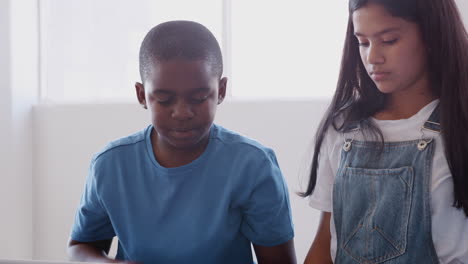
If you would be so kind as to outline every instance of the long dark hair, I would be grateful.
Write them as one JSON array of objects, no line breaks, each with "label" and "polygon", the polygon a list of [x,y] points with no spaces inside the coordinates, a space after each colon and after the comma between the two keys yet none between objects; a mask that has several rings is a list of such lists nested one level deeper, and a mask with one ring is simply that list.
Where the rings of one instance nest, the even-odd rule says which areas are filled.
[{"label": "long dark hair", "polygon": [[358,42],[354,35],[354,27],[352,21],[353,12],[371,2],[379,4],[395,17],[399,17],[418,24],[422,33],[423,39],[428,49],[428,65],[432,91],[440,100],[440,116],[445,153],[454,183],[454,206],[459,209],[463,209],[466,216],[468,216],[468,35],[454,0],[349,0],[349,17],[339,77],[336,90],[330,105],[321,122],[315,136],[315,147],[307,190],[299,195],[305,197],[311,195],[316,185],[318,161],[320,150],[326,131],[331,128],[341,132],[345,131],[347,127],[356,122],[363,124],[365,130],[371,131],[383,141],[382,132],[367,119],[385,107],[386,95],[380,92],[368,74],[360,58]]}]

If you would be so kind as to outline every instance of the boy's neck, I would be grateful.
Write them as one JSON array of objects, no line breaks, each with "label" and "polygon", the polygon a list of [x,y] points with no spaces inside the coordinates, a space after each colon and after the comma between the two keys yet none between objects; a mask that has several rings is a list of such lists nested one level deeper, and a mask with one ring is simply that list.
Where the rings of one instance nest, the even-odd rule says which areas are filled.
[{"label": "boy's neck", "polygon": [[151,138],[154,156],[160,165],[166,168],[173,168],[183,166],[188,164],[192,162],[202,155],[205,150],[207,146],[209,141],[209,137],[208,137],[198,144],[192,148],[186,149],[180,149],[169,146],[159,143],[158,136],[156,132],[152,131]]}]

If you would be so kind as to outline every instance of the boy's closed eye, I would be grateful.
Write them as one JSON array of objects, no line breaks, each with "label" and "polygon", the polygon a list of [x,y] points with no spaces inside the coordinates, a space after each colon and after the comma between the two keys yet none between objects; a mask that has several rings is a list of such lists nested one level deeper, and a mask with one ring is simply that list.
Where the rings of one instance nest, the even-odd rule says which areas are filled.
[{"label": "boy's closed eye", "polygon": [[[189,103],[196,104],[200,104],[206,101],[211,95],[211,93],[203,92],[202,93],[198,93],[191,95],[187,98]],[[154,97],[155,101],[159,104],[164,105],[169,105],[175,101],[175,96],[167,94],[156,94]]]},{"label": "boy's closed eye", "polygon": [[189,101],[196,104],[205,102],[213,93],[210,89],[206,88],[201,88],[199,89],[198,89],[194,92],[190,94],[189,99]]},{"label": "boy's closed eye", "polygon": [[165,105],[170,104],[173,100],[173,96],[166,94],[158,94],[154,96],[154,97],[157,103]]},{"label": "boy's closed eye", "polygon": [[191,95],[190,101],[194,103],[202,103],[207,100],[210,96],[212,94],[206,93],[199,93],[197,94],[196,94],[192,96]]}]

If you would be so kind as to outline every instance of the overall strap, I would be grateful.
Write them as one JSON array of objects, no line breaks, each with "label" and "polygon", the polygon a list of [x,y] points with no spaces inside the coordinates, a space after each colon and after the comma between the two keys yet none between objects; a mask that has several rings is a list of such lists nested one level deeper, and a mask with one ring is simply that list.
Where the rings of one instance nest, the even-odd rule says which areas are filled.
[{"label": "overall strap", "polygon": [[361,129],[361,121],[352,121],[347,124],[345,124],[343,128],[343,132],[347,133],[350,132],[356,131]]},{"label": "overall strap", "polygon": [[439,109],[439,105],[436,106],[436,107],[429,118],[424,124],[422,128],[425,129],[435,132],[441,132],[441,128],[439,116],[440,111]]}]

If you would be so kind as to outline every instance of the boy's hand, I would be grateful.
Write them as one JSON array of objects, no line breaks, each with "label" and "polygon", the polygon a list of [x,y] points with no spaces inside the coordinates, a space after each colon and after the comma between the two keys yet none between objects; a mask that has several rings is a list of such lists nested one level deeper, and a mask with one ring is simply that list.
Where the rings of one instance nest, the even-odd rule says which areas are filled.
[{"label": "boy's hand", "polygon": [[90,242],[83,242],[72,240],[69,241],[68,246],[68,253],[70,260],[75,261],[84,262],[107,263],[132,264],[140,264],[139,262],[131,261],[125,261],[112,259],[107,256],[111,247],[112,239],[107,240],[103,240]]},{"label": "boy's hand", "polygon": [[293,238],[285,243],[275,246],[269,247],[263,246],[253,245],[257,258],[258,264],[296,264],[296,259]]},{"label": "boy's hand", "polygon": [[106,263],[111,263],[126,264],[140,264],[139,262],[129,261],[124,261],[112,259],[110,260],[108,260],[110,261]]}]

